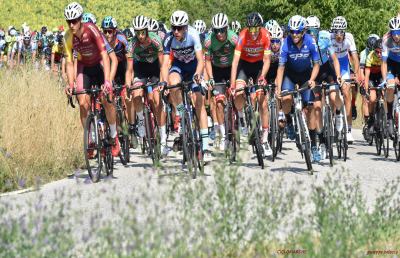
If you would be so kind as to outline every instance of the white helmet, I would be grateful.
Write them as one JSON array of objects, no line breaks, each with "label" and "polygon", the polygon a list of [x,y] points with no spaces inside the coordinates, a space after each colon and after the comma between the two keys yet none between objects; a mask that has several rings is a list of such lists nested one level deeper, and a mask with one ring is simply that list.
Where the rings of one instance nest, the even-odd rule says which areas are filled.
[{"label": "white helmet", "polygon": [[212,19],[212,27],[215,29],[219,29],[224,28],[228,26],[228,18],[226,14],[222,13],[217,13],[219,14],[214,15]]},{"label": "white helmet", "polygon": [[170,20],[171,26],[185,26],[189,24],[189,20],[188,15],[185,11],[177,10],[171,15]]},{"label": "white helmet", "polygon": [[291,17],[288,23],[288,29],[291,30],[304,30],[305,26],[305,21],[304,17],[303,17],[299,15],[294,15],[296,16]]},{"label": "white helmet", "polygon": [[72,2],[66,7],[64,11],[64,15],[66,20],[73,20],[78,18],[82,16],[83,12],[83,9],[81,5],[75,2]]},{"label": "white helmet", "polygon": [[272,20],[268,20],[265,24],[264,26],[267,30],[271,31],[273,26],[278,25],[280,24],[275,20],[271,19]]},{"label": "white helmet", "polygon": [[391,18],[389,22],[389,26],[390,30],[399,30],[400,28],[400,17],[399,16]]},{"label": "white helmet", "polygon": [[159,22],[158,24],[157,20],[150,18],[149,21],[149,26],[148,24],[149,30],[149,31],[153,32],[157,32],[159,29]]},{"label": "white helmet", "polygon": [[312,16],[308,16],[306,19],[306,28],[312,28],[319,29],[320,27],[320,21],[318,17],[313,15]]},{"label": "white helmet", "polygon": [[17,31],[13,28],[9,31],[9,35],[12,36],[16,36],[17,35]]},{"label": "white helmet", "polygon": [[28,31],[27,31],[24,33],[23,40],[30,40],[31,38],[31,33]]},{"label": "white helmet", "polygon": [[270,32],[272,40],[273,39],[282,39],[283,37],[283,31],[280,26],[279,24],[272,26],[268,31]]},{"label": "white helmet", "polygon": [[342,16],[337,16],[339,17],[334,18],[331,25],[331,29],[334,30],[346,30],[347,28],[347,23],[346,19]]},{"label": "white helmet", "polygon": [[148,29],[148,24],[149,26],[148,19],[148,18],[142,15],[135,17],[132,22],[133,28],[135,31],[138,30]]},{"label": "white helmet", "polygon": [[204,33],[206,30],[206,23],[202,20],[196,20],[195,22],[194,20],[193,27],[200,33]]},{"label": "white helmet", "polygon": [[232,21],[231,24],[232,31],[233,29],[236,33],[241,30],[241,25],[239,21]]},{"label": "white helmet", "polygon": [[4,37],[5,35],[4,31],[0,29],[0,37]]}]

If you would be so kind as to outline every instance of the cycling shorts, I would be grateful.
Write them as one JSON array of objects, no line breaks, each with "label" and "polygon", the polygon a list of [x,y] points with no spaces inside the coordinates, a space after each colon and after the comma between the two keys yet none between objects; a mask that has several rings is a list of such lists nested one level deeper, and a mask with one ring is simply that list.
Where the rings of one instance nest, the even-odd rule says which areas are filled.
[{"label": "cycling shorts", "polygon": [[267,74],[267,80],[269,83],[274,82],[276,78],[277,72],[279,66],[279,62],[272,63],[271,61],[270,67]]},{"label": "cycling shorts", "polygon": [[[222,68],[220,67],[212,66],[213,73],[214,77],[214,81],[217,83],[225,82],[230,80],[231,68],[231,66]],[[224,100],[226,92],[226,85],[217,85],[219,86],[215,86],[212,92],[213,96],[215,96],[217,101],[220,100]]]},{"label": "cycling shorts", "polygon": [[[284,77],[281,90],[282,92],[287,91],[292,91],[295,89],[295,85],[298,84],[299,86],[300,87],[310,79],[311,73],[311,69],[298,73],[292,71],[288,69],[286,71],[285,69]],[[314,94],[311,89],[302,92],[302,100],[304,104],[304,105],[313,104],[315,98]]]},{"label": "cycling shorts", "polygon": [[330,62],[327,62],[321,66],[320,67],[318,75],[316,79],[316,82],[319,84],[323,82],[324,81],[328,83],[329,83],[333,82],[337,80],[335,71]]},{"label": "cycling shorts", "polygon": [[[242,60],[240,60],[238,66],[238,71],[236,81],[241,80],[247,82],[251,77],[252,79],[254,84],[257,84],[257,81],[262,69],[263,65],[263,61],[260,61],[252,63]],[[250,89],[250,93],[252,93],[256,92],[256,88],[255,87],[251,87]]]},{"label": "cycling shorts", "polygon": [[[179,61],[174,59],[170,68],[169,73],[178,73],[180,76],[182,81],[192,81],[197,67],[197,61],[196,59],[187,63]],[[202,91],[202,86],[198,84],[194,83],[191,84],[192,90],[194,92],[201,92],[204,96],[205,92]]]},{"label": "cycling shorts", "polygon": [[104,84],[104,77],[103,68],[101,64],[100,63],[96,65],[92,66],[85,66],[81,63],[78,60],[77,69],[77,77],[76,82],[77,84],[76,91],[79,92],[85,89],[90,89],[92,86],[97,85],[95,86],[100,86]]},{"label": "cycling shorts", "polygon": [[349,60],[349,59],[346,55],[346,57],[337,59],[339,60],[340,68],[340,72],[342,79],[350,79],[351,71]]},{"label": "cycling shorts", "polygon": [[388,67],[387,79],[393,79],[400,76],[400,62],[397,62],[392,60],[388,58],[387,61],[387,69]]},{"label": "cycling shorts", "polygon": [[[147,79],[151,77],[151,80],[155,82],[159,80],[160,72],[160,67],[159,62],[157,59],[155,62],[151,63],[135,61],[134,63],[134,67],[135,81],[140,81],[144,83],[147,83]],[[147,90],[148,93],[152,93],[156,88],[153,89],[153,87],[148,85]]]},{"label": "cycling shorts", "polygon": [[115,83],[119,85],[125,85],[125,76],[126,72],[127,62],[126,60],[122,60],[121,62],[118,62],[118,65],[116,73],[114,80]]}]

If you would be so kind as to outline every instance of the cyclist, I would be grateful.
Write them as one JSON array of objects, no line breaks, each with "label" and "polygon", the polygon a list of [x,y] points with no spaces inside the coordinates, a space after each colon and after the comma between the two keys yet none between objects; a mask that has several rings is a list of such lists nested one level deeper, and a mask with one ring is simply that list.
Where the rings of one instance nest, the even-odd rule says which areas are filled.
[{"label": "cyclist", "polygon": [[[283,42],[281,50],[280,58],[276,81],[278,90],[277,93],[279,96],[281,91],[293,91],[296,84],[300,86],[307,82],[311,89],[315,87],[315,83],[320,67],[320,59],[317,44],[313,37],[305,32],[306,21],[301,15],[296,15],[291,17],[288,23],[289,35]],[[282,98],[282,107],[283,111],[286,115],[286,120],[288,128],[288,135],[291,140],[295,139],[295,133],[290,113],[292,106],[293,99],[292,96],[286,96]],[[304,105],[313,103],[314,97],[310,89],[302,93]],[[318,159],[318,152],[314,142],[313,151],[313,157],[316,162]],[[315,142],[315,126],[310,132],[310,139]]]},{"label": "cyclist", "polygon": [[[212,17],[212,24],[213,32],[207,36],[204,44],[205,46],[205,59],[206,69],[209,79],[209,84],[211,87],[217,82],[229,81],[231,72],[231,68],[235,47],[239,38],[232,30],[228,29],[228,18],[226,14],[218,13]],[[220,133],[221,138],[220,147],[221,152],[225,150],[225,136],[224,115],[225,87],[216,87],[213,91],[213,95],[215,96],[216,106],[217,127],[215,131]]]},{"label": "cyclist", "polygon": [[[354,67],[354,72],[357,78],[357,82],[362,80],[360,73],[359,66],[359,61],[356,47],[354,39],[352,33],[346,32],[347,26],[347,22],[345,18],[341,16],[337,16],[339,17],[334,18],[331,24],[331,39],[340,64],[341,75],[342,79],[350,79],[350,63],[349,52],[353,61]],[[349,83],[345,83],[341,85],[343,94],[346,111],[348,124],[347,133],[347,140],[349,144],[353,143],[354,139],[351,133],[352,125],[351,100],[352,101],[350,94],[351,92],[351,88]],[[337,109],[336,112],[337,116],[336,123],[336,127],[339,132],[343,126],[343,119],[340,119],[344,116]]]},{"label": "cyclist", "polygon": [[[48,47],[49,44],[47,31],[47,27],[43,25],[40,31],[41,32],[36,33],[35,37],[34,41],[35,40],[38,47],[38,54],[40,62],[40,65],[44,67],[46,62],[46,54],[48,50],[49,46]],[[51,49],[50,47],[50,51],[51,53]]]},{"label": "cyclist", "polygon": [[398,16],[392,18],[389,22],[389,27],[390,31],[384,35],[383,40],[382,63],[381,67],[382,77],[383,81],[387,82],[386,96],[388,124],[389,134],[393,136],[393,119],[392,115],[394,96],[394,88],[396,84],[399,84],[400,66],[400,17]]},{"label": "cyclist", "polygon": [[34,61],[36,57],[37,46],[35,42],[31,39],[31,33],[28,31],[24,34],[22,42],[19,41],[15,43],[12,49],[11,61],[12,60],[14,60],[15,56],[16,53],[17,55],[17,60],[16,62],[17,66],[23,63],[27,63],[29,61],[34,62]]},{"label": "cyclist", "polygon": [[236,20],[237,21],[232,21],[231,24],[231,28],[237,35],[241,30],[241,26],[240,22]]},{"label": "cyclist", "polygon": [[62,35],[58,34],[56,38],[55,43],[52,48],[51,59],[51,69],[55,75],[58,75],[58,72],[61,71],[61,75],[62,77],[65,81],[67,80],[65,67],[64,48],[64,40]]},{"label": "cyclist", "polygon": [[128,41],[131,46],[132,44],[132,42],[134,37],[132,32],[129,28],[125,28],[122,32],[124,34]]},{"label": "cyclist", "polygon": [[[63,13],[68,24],[69,29],[65,35],[65,54],[67,71],[68,85],[65,89],[66,93],[70,95],[76,82],[76,89],[78,92],[95,85],[102,85],[104,94],[112,94],[112,85],[110,79],[110,60],[105,45],[104,40],[98,28],[93,23],[83,23],[82,20],[83,9],[81,5],[75,2],[71,2],[65,9]],[[118,156],[120,149],[117,133],[116,124],[116,112],[113,104],[109,103],[102,97],[102,103],[105,109],[107,120],[109,124],[113,156]],[[89,96],[86,93],[78,96],[80,108],[80,114],[82,125],[84,125],[90,106]],[[77,73],[75,77],[73,50],[77,52]]]},{"label": "cyclist", "polygon": [[18,32],[16,30],[13,26],[10,26],[8,30],[8,34],[5,38],[6,45],[5,49],[6,57],[8,63],[10,67],[13,67],[14,61],[12,58],[11,60],[12,50],[17,41]]},{"label": "cyclist", "polygon": [[166,34],[163,30],[160,30],[160,27],[158,22],[157,21],[157,20],[150,18],[149,21],[149,26],[148,30],[149,32],[153,32],[159,36],[162,42],[165,38]]},{"label": "cyclist", "polygon": [[[323,30],[320,31],[320,21],[318,17],[314,16],[309,16],[306,20],[307,33],[314,37],[316,41],[320,60],[320,69],[316,81],[319,83],[325,82],[329,83],[333,83],[336,81],[341,82],[340,71],[340,65],[331,41],[330,32]],[[315,152],[315,147],[313,153],[313,157],[314,161],[322,160],[326,158],[326,148],[322,130],[323,128],[321,110],[322,105],[321,100],[322,96],[321,91],[313,91],[314,97],[313,108],[314,114],[309,120],[309,129],[312,145],[312,147],[315,146],[316,139],[315,135],[317,134],[320,140],[319,153]],[[342,104],[338,103],[337,107],[340,108]],[[333,67],[330,61],[331,58]]]},{"label": "cyclist", "polygon": [[[160,75],[160,65],[162,64],[163,52],[163,48],[161,39],[156,32],[150,32],[148,28],[149,26],[149,19],[143,16],[138,16],[133,19],[132,25],[135,31],[135,37],[133,40],[130,56],[134,61],[133,69],[134,77],[134,86],[140,86],[147,83],[147,79],[150,78],[155,83],[159,81]],[[156,117],[160,132],[160,139],[162,150],[162,155],[164,156],[168,155],[169,150],[167,146],[166,121],[166,115],[160,101],[160,92],[158,91],[158,87],[152,87],[150,86],[146,89],[148,94],[148,99]],[[135,128],[134,125],[134,110],[136,110],[136,114],[138,118],[137,127],[139,137],[144,137],[145,133],[142,98],[143,94],[142,90],[137,90],[133,92],[133,103],[129,103],[128,107],[131,111],[131,117],[128,116],[130,120],[130,130],[132,134]]]},{"label": "cyclist", "polygon": [[[266,85],[266,78],[270,65],[271,59],[270,40],[270,36],[267,30],[261,26],[264,24],[261,16],[258,12],[252,12],[247,16],[246,23],[247,27],[240,32],[238,42],[235,49],[231,72],[231,89],[234,93],[235,90],[244,88],[250,79],[260,85]],[[272,151],[269,145],[268,140],[269,121],[268,120],[268,96],[263,93],[262,89],[258,89],[256,94],[252,94],[252,99],[257,96],[261,117],[261,122],[263,131],[262,136],[262,143],[265,155],[268,156],[272,155]],[[247,135],[247,129],[244,124],[243,113],[242,111],[245,104],[244,92],[242,91],[235,94],[235,106],[236,106],[243,133]],[[254,88],[249,90],[253,92]]]},{"label": "cyclist", "polygon": [[195,20],[193,24],[193,26],[197,31],[199,34],[202,45],[204,45],[205,38],[207,37],[206,29],[207,31],[206,23],[202,20]]},{"label": "cyclist", "polygon": [[[189,26],[189,19],[186,12],[179,10],[173,13],[170,18],[171,26],[171,34],[164,40],[164,57],[161,70],[163,82],[172,85],[179,84],[182,80],[193,80],[192,89],[196,112],[199,119],[200,135],[202,139],[202,148],[205,162],[211,158],[211,153],[208,148],[208,128],[207,113],[205,108],[203,92],[205,91],[199,83],[203,73],[204,68],[203,53],[200,38],[198,33],[193,27]],[[177,112],[182,117],[185,110],[180,89],[174,89],[170,91],[170,99]],[[182,130],[180,130],[180,137],[175,139],[174,144],[179,150],[182,145]],[[172,57],[172,62],[170,62],[170,54]]]},{"label": "cyclist", "polygon": [[0,69],[3,65],[5,50],[6,46],[5,35],[4,31],[1,28],[0,31]]},{"label": "cyclist", "polygon": [[[368,127],[368,132],[371,136],[374,132],[373,124],[374,126],[374,111],[377,98],[376,91],[372,89],[369,89],[369,87],[376,87],[381,85],[382,79],[381,65],[382,63],[382,39],[379,39],[374,42],[374,45],[368,55],[366,59],[365,68],[365,83],[364,85],[366,92],[369,92],[369,99],[366,103],[368,104],[369,113],[369,117],[366,118]],[[387,115],[388,119],[391,119],[391,116],[389,116],[389,109]]]},{"label": "cyclist", "polygon": [[96,24],[97,21],[95,16],[91,13],[84,13],[82,17],[82,22],[85,23],[90,22],[94,24]]}]

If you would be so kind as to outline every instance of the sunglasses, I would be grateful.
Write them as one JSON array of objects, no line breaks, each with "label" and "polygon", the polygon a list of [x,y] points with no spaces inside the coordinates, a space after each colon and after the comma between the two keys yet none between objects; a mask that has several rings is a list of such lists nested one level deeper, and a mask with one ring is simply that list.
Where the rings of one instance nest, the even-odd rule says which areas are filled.
[{"label": "sunglasses", "polygon": [[301,30],[290,30],[290,34],[294,35],[298,35],[303,33],[303,31]]},{"label": "sunglasses", "polygon": [[140,35],[145,35],[146,33],[146,29],[141,30],[135,31],[135,35],[139,36]]},{"label": "sunglasses", "polygon": [[249,32],[252,33],[258,32],[260,29],[260,27],[249,27]]},{"label": "sunglasses", "polygon": [[106,29],[102,31],[104,32],[102,33],[107,34],[113,34],[114,31],[111,29]]},{"label": "sunglasses", "polygon": [[82,19],[80,17],[72,20],[67,20],[67,23],[70,24],[76,24]]},{"label": "sunglasses", "polygon": [[344,35],[345,33],[345,31],[343,30],[333,30],[332,32],[336,35]]},{"label": "sunglasses", "polygon": [[281,42],[281,40],[279,39],[271,39],[271,44],[280,44]]},{"label": "sunglasses", "polygon": [[393,30],[392,32],[391,30],[391,35],[400,35],[400,30]]},{"label": "sunglasses", "polygon": [[375,53],[379,55],[383,54],[382,53],[382,49],[375,49]]},{"label": "sunglasses", "polygon": [[222,28],[218,29],[213,29],[213,32],[216,34],[220,34],[218,33],[223,34],[227,32],[227,28]]},{"label": "sunglasses", "polygon": [[184,26],[172,26],[172,30],[173,32],[178,31],[182,31],[184,28]]}]

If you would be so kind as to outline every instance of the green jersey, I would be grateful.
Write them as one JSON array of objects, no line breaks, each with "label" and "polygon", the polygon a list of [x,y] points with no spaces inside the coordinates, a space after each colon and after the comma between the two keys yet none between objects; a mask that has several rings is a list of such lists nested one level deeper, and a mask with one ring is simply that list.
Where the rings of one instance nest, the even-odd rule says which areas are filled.
[{"label": "green jersey", "polygon": [[235,47],[237,43],[238,37],[236,33],[228,28],[227,34],[227,38],[224,42],[220,42],[216,37],[216,34],[213,32],[206,37],[204,45],[205,51],[205,56],[207,60],[211,60],[213,65],[219,67],[227,67],[231,66],[233,59]]},{"label": "green jersey", "polygon": [[157,34],[153,32],[149,32],[145,43],[140,43],[138,39],[135,37],[133,38],[132,47],[130,53],[130,57],[134,59],[135,62],[139,62],[154,63],[158,58],[159,53],[163,51],[163,47],[161,39]]}]

